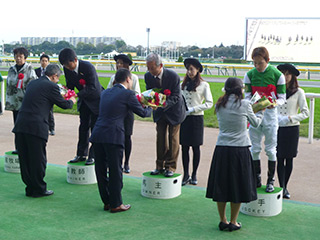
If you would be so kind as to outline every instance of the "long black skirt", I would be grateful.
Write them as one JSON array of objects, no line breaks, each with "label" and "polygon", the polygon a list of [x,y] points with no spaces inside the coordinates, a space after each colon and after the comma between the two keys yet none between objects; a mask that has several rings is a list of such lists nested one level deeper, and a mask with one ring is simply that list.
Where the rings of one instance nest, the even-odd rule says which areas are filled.
[{"label": "long black skirt", "polygon": [[256,182],[254,175],[254,168],[250,151],[249,152],[249,147],[238,147],[220,146],[216,146],[211,165],[207,186],[206,197],[212,199],[217,202],[221,202],[246,203],[257,199]]},{"label": "long black skirt", "polygon": [[298,149],[299,133],[299,124],[298,126],[284,127],[279,127],[278,132],[277,139],[278,137],[277,146],[277,157],[280,158],[293,158],[297,156]]},{"label": "long black skirt", "polygon": [[204,126],[203,115],[190,115],[186,117],[186,118],[182,123],[180,127],[180,145],[189,146],[199,146],[203,144]]}]

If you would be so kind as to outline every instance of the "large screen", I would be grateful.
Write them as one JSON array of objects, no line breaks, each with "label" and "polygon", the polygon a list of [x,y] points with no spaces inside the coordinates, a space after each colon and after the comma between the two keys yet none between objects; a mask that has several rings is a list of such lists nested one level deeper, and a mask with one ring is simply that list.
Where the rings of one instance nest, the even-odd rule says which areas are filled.
[{"label": "large screen", "polygon": [[320,33],[319,29],[320,23],[320,18],[246,18],[246,34],[245,55],[245,59],[249,61],[251,60],[251,54],[254,48],[262,46],[266,47],[268,49],[270,56],[270,61],[279,62],[286,62],[313,63],[320,62]]}]

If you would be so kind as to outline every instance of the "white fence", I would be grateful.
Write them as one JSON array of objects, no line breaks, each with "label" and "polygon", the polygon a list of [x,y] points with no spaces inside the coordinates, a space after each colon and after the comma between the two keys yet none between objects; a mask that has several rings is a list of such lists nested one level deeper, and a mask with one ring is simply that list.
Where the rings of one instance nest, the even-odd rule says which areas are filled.
[{"label": "white fence", "polygon": [[[311,145],[313,143],[314,127],[314,122],[315,104],[315,98],[320,98],[320,94],[312,93],[306,93],[306,98],[309,98],[310,100],[310,107],[309,105],[310,110],[309,123],[308,137],[308,141]],[[1,104],[2,110],[4,110],[5,102],[5,91],[4,82],[6,81],[2,81],[1,84]],[[6,76],[3,76],[3,79],[6,79]]]}]

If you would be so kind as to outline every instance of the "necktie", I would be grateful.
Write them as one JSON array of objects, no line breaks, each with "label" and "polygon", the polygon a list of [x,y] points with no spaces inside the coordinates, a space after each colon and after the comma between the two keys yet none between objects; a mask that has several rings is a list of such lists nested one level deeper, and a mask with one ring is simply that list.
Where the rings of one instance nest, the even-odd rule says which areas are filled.
[{"label": "necktie", "polygon": [[156,85],[155,83],[156,87],[157,88],[161,88],[160,78],[159,77],[155,77],[155,79]]}]

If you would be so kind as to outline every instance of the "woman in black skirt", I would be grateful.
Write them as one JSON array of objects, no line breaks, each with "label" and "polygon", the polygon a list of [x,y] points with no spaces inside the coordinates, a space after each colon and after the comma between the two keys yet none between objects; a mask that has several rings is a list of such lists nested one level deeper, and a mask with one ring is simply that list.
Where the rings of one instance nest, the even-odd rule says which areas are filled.
[{"label": "woman in black skirt", "polygon": [[[286,97],[287,101],[284,105],[280,105],[278,109],[278,116],[279,126],[277,138],[278,138],[277,153],[277,171],[280,187],[283,187],[283,197],[290,200],[290,195],[287,189],[287,185],[293,168],[293,158],[297,156],[298,143],[299,139],[299,128],[300,122],[309,116],[309,111],[304,91],[298,86],[297,77],[301,73],[292,64],[282,64],[277,67],[285,76],[286,82]],[[300,108],[300,113],[297,112]]]},{"label": "woman in black skirt", "polygon": [[[197,171],[200,160],[200,147],[203,143],[203,137],[204,127],[203,120],[204,110],[212,108],[213,104],[212,94],[211,93],[209,84],[202,79],[200,73],[202,72],[203,68],[200,62],[194,58],[187,58],[184,62],[187,72],[181,86],[182,94],[185,98],[188,109],[186,118],[180,128],[180,145],[182,145],[182,158],[184,174],[182,185],[183,186],[190,182],[190,183],[197,186]],[[189,175],[189,148],[192,147],[193,153],[193,167],[192,176]]]},{"label": "woman in black skirt", "polygon": [[[241,80],[237,78],[228,78],[225,84],[225,94],[218,99],[215,108],[219,125],[219,134],[212,160],[207,186],[206,197],[214,200],[217,204],[220,219],[219,228],[221,231],[226,230],[233,231],[241,228],[241,224],[236,222],[242,202],[249,202],[257,199],[256,185],[254,175],[254,169],[251,154],[249,149],[251,142],[247,130],[247,121],[254,127],[259,127],[263,117],[263,112],[259,112],[255,115],[248,100],[243,99],[243,84]],[[229,223],[226,216],[226,203],[231,202],[231,218]]]}]

